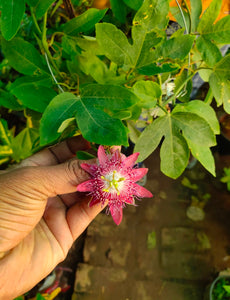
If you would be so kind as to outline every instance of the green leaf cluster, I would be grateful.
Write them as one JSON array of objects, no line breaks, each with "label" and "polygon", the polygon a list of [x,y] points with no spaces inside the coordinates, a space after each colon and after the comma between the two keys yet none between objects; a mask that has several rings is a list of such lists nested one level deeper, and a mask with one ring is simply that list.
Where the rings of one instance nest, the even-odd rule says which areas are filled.
[{"label": "green leaf cluster", "polygon": [[[0,64],[0,114],[1,118],[0,163],[19,161],[46,146],[81,133],[85,139],[95,144],[128,146],[130,140],[136,144],[135,151],[140,152],[140,161],[149,156],[159,145],[160,151],[162,172],[173,178],[180,176],[187,164],[191,154],[211,173],[215,176],[215,165],[211,150],[216,143],[216,136],[219,132],[219,125],[215,112],[210,105],[214,95],[217,105],[230,114],[230,54],[223,55],[220,49],[224,45],[229,44],[230,28],[230,15],[216,21],[223,1],[213,0],[203,15],[201,0],[191,0],[191,7],[170,8],[168,0],[131,0],[110,1],[111,8],[99,9],[90,6],[90,1],[72,1],[73,11],[67,10],[61,1],[43,0],[1,0],[1,46],[2,60]],[[191,101],[190,97],[193,87],[193,78],[197,73],[209,84],[210,89],[206,98]],[[179,28],[169,34],[169,9],[177,20]],[[13,122],[7,122],[7,116],[13,116]]]}]

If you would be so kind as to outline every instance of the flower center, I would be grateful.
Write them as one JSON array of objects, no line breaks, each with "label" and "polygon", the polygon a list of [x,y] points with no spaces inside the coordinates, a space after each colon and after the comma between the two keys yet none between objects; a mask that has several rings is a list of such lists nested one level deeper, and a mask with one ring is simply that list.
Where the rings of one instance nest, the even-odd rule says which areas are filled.
[{"label": "flower center", "polygon": [[118,195],[119,195],[122,189],[125,178],[120,175],[115,169],[113,172],[106,174],[108,175],[102,176],[101,175],[101,179],[102,179],[104,183],[104,187],[102,191],[105,192],[111,193],[115,193]]}]

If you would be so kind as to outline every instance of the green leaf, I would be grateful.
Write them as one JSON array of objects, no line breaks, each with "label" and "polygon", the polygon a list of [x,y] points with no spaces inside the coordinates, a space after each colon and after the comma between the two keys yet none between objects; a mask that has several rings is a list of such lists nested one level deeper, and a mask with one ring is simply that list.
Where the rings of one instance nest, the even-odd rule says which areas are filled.
[{"label": "green leaf", "polygon": [[0,145],[0,156],[1,158],[11,156],[13,153],[13,151],[11,147],[7,145]]},{"label": "green leaf", "polygon": [[230,15],[226,16],[227,17],[222,18],[208,30],[202,35],[206,37],[206,38],[212,40],[217,43],[222,44],[229,44],[230,42]]},{"label": "green leaf", "polygon": [[179,112],[172,112],[172,117],[175,124],[182,132],[184,137],[192,142],[201,146],[206,146],[210,147],[216,145],[215,135],[214,134],[211,128],[207,122],[204,119],[193,113]]},{"label": "green leaf", "polygon": [[117,27],[112,24],[106,23],[101,23],[96,25],[96,39],[104,53],[109,59],[119,65],[128,64],[126,65],[131,65],[130,54],[131,46],[128,41],[124,33],[120,30],[116,28]]},{"label": "green leaf", "polygon": [[27,1],[31,7],[33,7],[34,10],[37,18],[39,19],[40,18],[44,15],[54,1],[55,0],[29,0],[29,1],[27,0]]},{"label": "green leaf", "polygon": [[141,81],[137,81],[133,87],[133,91],[142,101],[142,103],[140,103],[141,106],[145,108],[151,108],[155,106],[157,102],[157,99],[160,98],[161,94],[161,90],[160,86],[156,83],[152,81],[148,81],[140,80]]},{"label": "green leaf", "polygon": [[81,91],[81,98],[84,103],[91,106],[96,105],[111,111],[118,110],[124,110],[134,105],[140,101],[140,100],[133,92],[126,88],[118,86],[108,85],[90,84],[84,86]]},{"label": "green leaf", "polygon": [[17,32],[20,26],[21,21],[23,17],[25,10],[25,0],[2,0],[1,19],[1,29],[3,37],[7,40],[9,40],[13,38]]},{"label": "green leaf", "polygon": [[199,18],[202,12],[202,1],[200,0],[190,0],[191,6],[191,31],[194,32],[198,29],[197,28],[199,22]]},{"label": "green leaf", "polygon": [[213,176],[216,176],[215,171],[215,163],[214,158],[211,151],[209,147],[199,145],[194,143],[188,139],[186,139],[192,154]]},{"label": "green leaf", "polygon": [[151,63],[140,67],[138,67],[138,71],[140,74],[149,75],[147,76],[155,75],[163,73],[171,73],[178,70],[180,67],[178,64],[174,63],[161,63],[163,64],[157,63]]},{"label": "green leaf", "polygon": [[0,119],[0,140],[1,144],[8,145],[12,144],[11,143],[11,135],[9,130],[8,127],[7,121],[3,119]]},{"label": "green leaf", "polygon": [[83,151],[77,151],[76,155],[78,159],[83,160],[87,160],[96,158],[95,156],[87,152]]},{"label": "green leaf", "polygon": [[134,152],[139,152],[140,154],[138,158],[139,163],[140,162],[144,160],[156,149],[165,133],[165,129],[167,126],[167,118],[164,116],[153,121],[153,123],[146,127],[144,131],[141,134],[136,143],[134,150]]},{"label": "green leaf", "polygon": [[148,232],[147,241],[147,248],[150,249],[154,249],[156,246],[156,233],[157,232],[153,231],[149,233]]},{"label": "green leaf", "polygon": [[184,17],[183,19],[181,11],[178,6],[172,6],[171,8],[170,6],[170,11],[176,20],[179,25],[183,28],[185,28],[185,23],[189,32],[190,29],[190,18],[188,12],[184,9],[182,7],[182,10]]},{"label": "green leaf", "polygon": [[143,0],[123,0],[126,5],[135,10],[137,10],[142,6],[143,2]]},{"label": "green leaf", "polygon": [[126,7],[123,1],[121,0],[120,1],[114,0],[110,0],[111,9],[112,9],[114,15],[121,23],[125,23],[126,21],[126,16],[127,12],[126,11]]},{"label": "green leaf", "polygon": [[3,90],[4,89],[0,89],[0,106],[2,106],[9,109],[16,110],[22,110],[23,108],[23,107],[18,101],[12,94],[8,92]]},{"label": "green leaf", "polygon": [[202,34],[207,32],[211,29],[210,28],[217,18],[220,12],[222,1],[218,0],[212,0],[211,4],[209,6],[204,13],[201,18],[197,28],[197,31]]},{"label": "green leaf", "polygon": [[208,66],[212,67],[222,59],[222,55],[218,47],[213,43],[209,40],[205,38],[202,36],[201,36],[196,40],[196,44],[197,48],[201,54],[202,58],[206,63]]},{"label": "green leaf", "polygon": [[32,83],[28,83],[22,84],[15,88],[11,90],[11,93],[16,96],[25,107],[29,108],[38,112],[43,113],[49,103],[57,94],[53,89],[46,87],[37,85],[36,82],[30,82]]},{"label": "green leaf", "polygon": [[212,73],[211,77],[210,75],[209,83],[214,96],[218,106],[222,105],[223,103],[224,109],[227,113],[230,113],[230,80],[226,80],[219,77],[216,73]]},{"label": "green leaf", "polygon": [[94,8],[90,8],[82,14],[72,19],[65,24],[64,23],[63,29],[64,33],[68,34],[69,35],[77,35],[77,34],[82,32],[86,32],[94,28],[95,24],[99,22],[104,16],[107,11],[107,9],[101,10]]},{"label": "green leaf", "polygon": [[77,104],[78,98],[74,95],[70,93],[63,93],[58,95],[50,102],[43,115],[41,120],[40,131],[40,143],[42,146],[50,143],[56,141],[60,137],[60,133],[57,132],[63,122],[63,121],[74,116],[76,112],[77,108]]},{"label": "green leaf", "polygon": [[161,47],[163,57],[166,58],[166,57],[174,59],[183,59],[187,56],[191,49],[194,41],[195,37],[187,34],[188,35],[177,36],[179,37],[172,38],[164,42]]},{"label": "green leaf", "polygon": [[44,69],[46,72],[46,68],[43,64],[43,62],[41,56],[37,50],[35,49],[33,45],[26,41],[21,38],[15,38],[10,41],[5,41],[7,40],[2,39],[2,49],[5,56],[8,60],[10,65],[16,70],[21,73],[27,75],[39,75],[44,73]]},{"label": "green leaf", "polygon": [[39,133],[37,129],[31,128],[24,128],[12,141],[12,146],[13,152],[12,156],[15,161],[18,162],[23,159],[31,155],[36,141],[38,141],[39,137]]},{"label": "green leaf", "polygon": [[114,119],[104,112],[102,110],[98,109],[92,105],[86,104],[81,100],[77,102],[77,107],[76,118],[78,126],[79,127],[84,138],[89,141],[99,144],[106,145],[123,145],[128,146],[127,133],[127,129],[120,120]]},{"label": "green leaf", "polygon": [[230,54],[229,54],[224,57],[215,65],[213,69],[216,74],[221,78],[224,80],[229,80],[230,76]]},{"label": "green leaf", "polygon": [[133,21],[134,27],[135,29],[135,26],[141,26],[146,32],[150,32],[154,29],[163,29],[167,26],[168,22],[167,14],[168,16],[169,7],[168,0],[144,0],[143,4],[134,17]]},{"label": "green leaf", "polygon": [[200,100],[193,100],[192,102],[186,103],[177,104],[173,111],[173,113],[180,112],[189,112],[197,115],[205,120],[210,126],[212,130],[215,134],[219,134],[220,133],[220,129],[219,122],[216,116],[215,112],[212,107]]},{"label": "green leaf", "polygon": [[165,138],[162,144],[160,152],[161,162],[161,171],[166,175],[174,179],[178,178],[186,168],[189,158],[189,150],[187,144],[185,140],[181,134],[175,130],[174,125],[172,122],[171,117],[168,117],[167,130],[165,134]]}]

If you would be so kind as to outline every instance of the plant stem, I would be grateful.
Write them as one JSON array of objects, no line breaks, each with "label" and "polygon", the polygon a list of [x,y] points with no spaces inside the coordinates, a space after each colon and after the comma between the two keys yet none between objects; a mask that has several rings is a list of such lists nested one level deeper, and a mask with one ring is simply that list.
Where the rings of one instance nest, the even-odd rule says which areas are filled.
[{"label": "plant stem", "polygon": [[[157,78],[158,76],[158,79],[160,87],[161,89],[162,85],[162,79],[160,74],[158,74]],[[162,104],[162,93],[159,99],[159,102],[158,100],[160,107]]]},{"label": "plant stem", "polygon": [[[47,21],[47,11],[44,16],[43,22],[42,35],[42,44],[45,52],[48,58],[48,59],[51,63],[55,70],[59,75],[60,77],[61,75],[60,73],[59,70],[54,62],[53,58],[49,50],[49,46],[48,45],[46,36],[47,28],[46,29]],[[49,68],[49,65],[48,66]]]},{"label": "plant stem", "polygon": [[39,35],[42,35],[42,33],[37,21],[37,20],[32,7],[30,7],[30,10],[33,21],[36,29]]},{"label": "plant stem", "polygon": [[61,4],[62,4],[63,0],[59,0],[56,4],[51,13],[50,16],[51,18],[53,16]]},{"label": "plant stem", "polygon": [[210,105],[213,99],[213,93],[210,87],[208,91],[208,92],[204,100],[204,102]]}]

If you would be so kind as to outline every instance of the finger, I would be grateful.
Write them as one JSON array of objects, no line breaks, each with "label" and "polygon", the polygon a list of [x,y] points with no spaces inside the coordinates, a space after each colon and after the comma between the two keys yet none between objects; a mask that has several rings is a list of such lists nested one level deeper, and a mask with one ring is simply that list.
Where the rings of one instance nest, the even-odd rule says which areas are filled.
[{"label": "finger", "polygon": [[75,156],[76,152],[80,150],[86,150],[90,148],[90,146],[88,142],[81,136],[77,136],[66,140],[54,146],[45,149],[22,161],[19,166],[21,167],[28,166],[47,166],[56,165],[57,163],[61,163]]},{"label": "finger", "polygon": [[67,213],[66,218],[74,240],[83,232],[97,215],[105,208],[107,204],[103,206],[100,204],[90,207],[89,208],[88,202],[88,198],[84,201],[76,204],[67,211]]}]

